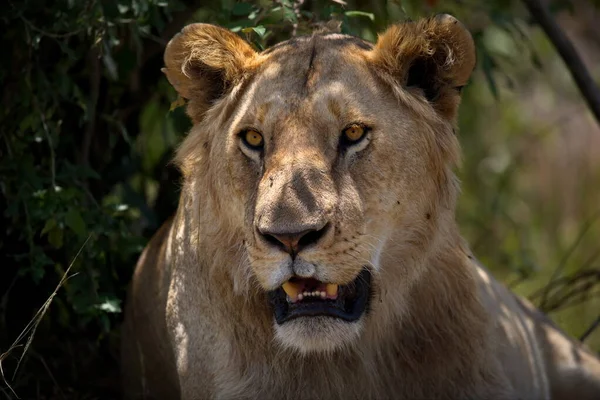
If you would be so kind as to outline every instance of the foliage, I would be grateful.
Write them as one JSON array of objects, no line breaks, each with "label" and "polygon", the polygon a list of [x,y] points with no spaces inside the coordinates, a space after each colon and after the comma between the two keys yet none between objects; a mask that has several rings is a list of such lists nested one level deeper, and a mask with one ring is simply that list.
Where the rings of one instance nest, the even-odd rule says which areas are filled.
[{"label": "foliage", "polygon": [[[526,200],[518,196],[529,193],[532,202],[544,200],[523,190],[522,165],[531,147],[515,148],[532,124],[511,103],[512,90],[533,66],[541,67],[541,56],[532,42],[544,40],[531,34],[528,18],[516,1],[308,1],[300,0],[252,1],[72,0],[9,0],[0,18],[3,34],[0,42],[9,58],[0,65],[0,75],[4,88],[0,118],[0,202],[3,212],[0,218],[0,349],[5,350],[50,294],[85,241],[89,238],[65,285],[57,294],[15,379],[9,379],[17,394],[28,397],[104,398],[114,396],[116,368],[103,375],[96,372],[117,362],[114,351],[125,292],[136,258],[153,231],[172,213],[177,203],[178,173],[169,163],[174,148],[190,126],[182,108],[177,106],[175,94],[160,73],[164,45],[186,22],[199,21],[221,24],[249,39],[259,50],[294,35],[306,34],[329,19],[340,22],[342,31],[371,40],[388,24],[442,11],[453,13],[472,30],[478,49],[478,71],[472,88],[466,90],[464,102],[473,109],[482,105],[498,109],[486,115],[509,125],[494,128],[495,138],[480,134],[490,126],[478,113],[461,116],[461,139],[465,148],[465,161],[461,174],[465,187],[460,209],[463,229],[480,256],[502,276],[550,276],[541,262],[553,266],[568,253],[568,247],[594,210],[587,202],[565,233],[558,218],[549,226],[535,210],[522,211]],[[571,274],[594,266],[599,247],[584,235],[574,256],[569,255],[560,267]],[[0,356],[14,369],[17,354]],[[559,216],[558,205],[546,212]],[[557,12],[571,3],[560,1]],[[598,183],[598,169],[590,181]],[[597,224],[588,228],[598,233]]]}]

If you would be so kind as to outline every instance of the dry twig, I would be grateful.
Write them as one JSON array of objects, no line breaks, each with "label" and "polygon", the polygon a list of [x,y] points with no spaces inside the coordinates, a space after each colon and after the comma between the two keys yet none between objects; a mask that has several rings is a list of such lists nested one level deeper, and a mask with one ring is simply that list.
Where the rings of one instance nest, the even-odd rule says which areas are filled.
[{"label": "dry twig", "polygon": [[[18,397],[10,385],[7,380],[1,363],[17,348],[23,346],[23,351],[18,359],[12,379],[14,379],[19,367],[33,340],[37,328],[52,302],[58,291],[67,280],[74,275],[69,276],[69,273],[76,260],[81,253],[92,235],[90,234],[77,253],[60,280],[55,289],[46,301],[23,330],[7,351],[0,354],[0,377],[4,382],[9,390],[18,398]],[[25,340],[25,344],[20,344]]]}]

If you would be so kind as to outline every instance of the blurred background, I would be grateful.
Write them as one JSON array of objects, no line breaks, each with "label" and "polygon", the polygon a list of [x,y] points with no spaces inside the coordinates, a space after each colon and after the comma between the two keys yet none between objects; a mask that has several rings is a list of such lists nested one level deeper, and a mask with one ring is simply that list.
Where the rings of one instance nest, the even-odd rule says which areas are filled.
[{"label": "blurred background", "polygon": [[[152,234],[175,209],[179,188],[179,173],[170,163],[174,150],[191,126],[176,95],[161,72],[163,51],[168,39],[189,22],[210,22],[230,28],[261,49],[292,36],[310,33],[315,26],[330,20],[340,20],[342,31],[373,41],[390,24],[442,12],[455,14],[472,31],[478,50],[478,65],[470,85],[464,89],[459,134],[465,156],[458,172],[463,186],[457,217],[462,230],[478,258],[502,281],[543,309],[563,330],[580,339],[600,316],[600,130],[563,61],[521,1],[427,0],[310,1],[306,0],[255,1],[77,0],[6,0],[0,7],[1,45],[5,54],[0,67],[2,90],[0,117],[0,367],[0,399],[118,399],[118,337],[126,288],[137,257]],[[553,17],[576,47],[593,77],[600,81],[600,1],[566,0],[548,2]],[[600,327],[585,337],[585,344],[600,352]]]}]

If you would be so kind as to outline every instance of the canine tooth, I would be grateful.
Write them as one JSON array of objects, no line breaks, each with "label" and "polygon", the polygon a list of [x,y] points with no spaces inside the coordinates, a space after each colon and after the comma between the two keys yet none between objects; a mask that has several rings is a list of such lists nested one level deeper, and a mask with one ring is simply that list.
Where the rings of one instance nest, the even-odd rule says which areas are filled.
[{"label": "canine tooth", "polygon": [[326,292],[322,291],[320,293],[320,297],[324,299],[326,298]]},{"label": "canine tooth", "polygon": [[289,282],[285,282],[282,286],[282,288],[285,292],[292,300],[293,301],[295,301],[299,294],[298,286],[293,284],[288,281]]},{"label": "canine tooth", "polygon": [[297,299],[300,300],[302,300],[304,296],[302,293],[301,293],[297,295]]},{"label": "canine tooth", "polygon": [[326,295],[334,297],[337,296],[338,290],[338,286],[339,285],[335,284],[328,283],[326,286]]}]

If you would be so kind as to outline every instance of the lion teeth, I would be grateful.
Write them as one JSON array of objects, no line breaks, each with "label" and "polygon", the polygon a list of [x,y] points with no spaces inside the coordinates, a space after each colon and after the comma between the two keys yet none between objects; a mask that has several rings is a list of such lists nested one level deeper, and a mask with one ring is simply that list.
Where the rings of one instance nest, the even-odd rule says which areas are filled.
[{"label": "lion teeth", "polygon": [[323,299],[327,299],[327,293],[324,291],[309,291],[311,292],[306,291],[308,292],[303,292],[298,294],[296,297],[298,300],[302,300],[303,298],[312,297],[319,297]]},{"label": "lion teeth", "polygon": [[337,284],[333,284],[329,283],[326,285],[325,292],[326,296],[332,298],[337,298],[338,289],[338,285]]},{"label": "lion teeth", "polygon": [[289,282],[285,282],[282,286],[282,288],[292,301],[296,301],[296,299],[301,300],[301,298],[299,298],[300,288],[299,290],[298,285],[296,285],[288,281]]},{"label": "lion teeth", "polygon": [[312,291],[305,290],[305,288],[310,286],[303,282],[289,281],[282,284],[281,288],[283,289],[287,296],[288,301],[293,303],[308,298],[319,298],[323,300],[327,299],[334,300],[338,297],[338,285],[329,283],[320,283],[315,287],[311,287]]}]

